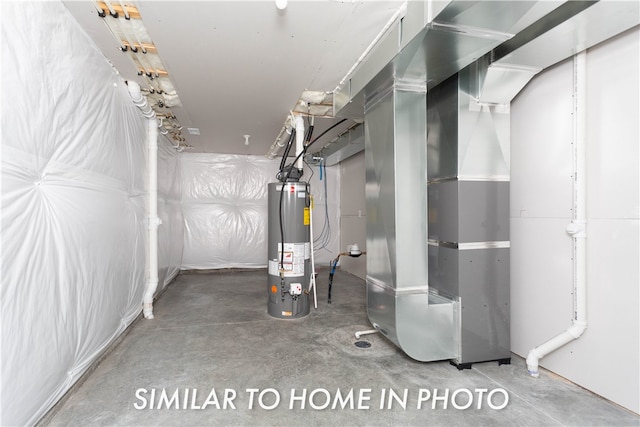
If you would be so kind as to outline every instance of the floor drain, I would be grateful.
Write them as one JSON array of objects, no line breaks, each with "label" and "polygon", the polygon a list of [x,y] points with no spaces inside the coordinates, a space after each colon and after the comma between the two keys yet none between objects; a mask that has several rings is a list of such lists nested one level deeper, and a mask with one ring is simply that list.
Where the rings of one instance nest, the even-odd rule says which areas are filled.
[{"label": "floor drain", "polygon": [[372,344],[366,341],[357,341],[356,343],[355,341],[355,346],[359,348],[370,348]]}]

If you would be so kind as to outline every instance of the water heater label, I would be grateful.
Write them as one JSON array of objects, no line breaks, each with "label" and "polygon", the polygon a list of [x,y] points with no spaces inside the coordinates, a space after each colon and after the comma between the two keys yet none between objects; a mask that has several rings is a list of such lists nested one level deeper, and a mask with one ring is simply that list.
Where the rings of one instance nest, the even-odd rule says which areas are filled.
[{"label": "water heater label", "polygon": [[303,225],[307,226],[308,225],[310,224],[310,209],[306,207],[304,209],[303,221]]},{"label": "water heater label", "polygon": [[[278,243],[278,258],[276,263],[279,264],[282,260],[282,268],[284,271],[284,277],[299,277],[304,276],[304,267],[306,251],[305,243],[284,243],[284,250],[282,250],[282,245]],[[279,268],[277,274],[279,274]]]}]

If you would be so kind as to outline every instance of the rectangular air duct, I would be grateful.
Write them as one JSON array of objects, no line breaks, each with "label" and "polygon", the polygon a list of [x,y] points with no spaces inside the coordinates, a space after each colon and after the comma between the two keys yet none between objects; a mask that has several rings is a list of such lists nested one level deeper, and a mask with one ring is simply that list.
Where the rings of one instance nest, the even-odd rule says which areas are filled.
[{"label": "rectangular air duct", "polygon": [[[561,15],[562,20],[567,12],[560,6],[575,2],[556,1],[430,1],[408,1],[405,14],[397,17],[396,21],[389,26],[368,55],[345,77],[334,92],[334,116],[357,118],[363,117],[364,105],[375,91],[388,80],[401,79],[426,82],[427,91],[481,57],[485,54],[544,17]],[[576,2],[571,14],[594,2]]]},{"label": "rectangular air duct", "polygon": [[[451,359],[460,369],[482,361],[507,361],[510,357],[509,306],[509,256],[510,102],[535,74],[546,67],[638,23],[638,2],[573,2],[432,1],[410,2],[405,16],[399,16],[375,48],[338,87],[334,95],[335,115],[365,119],[367,230],[367,296],[369,321],[382,333],[412,357],[420,361]],[[598,17],[610,17],[614,22],[603,22]]]},{"label": "rectangular air duct", "polygon": [[[499,198],[499,207],[485,205],[484,219],[500,210],[500,218],[508,219],[508,182],[484,183],[486,166],[495,167],[495,173],[508,180],[508,161],[493,165],[497,158],[504,158],[504,150],[490,138],[492,130],[482,128],[486,134],[468,135],[464,140],[475,144],[462,149],[475,159],[458,163],[458,128],[462,134],[468,127],[458,127],[458,102],[448,103],[450,96],[457,100],[457,90],[443,94],[443,111],[453,107],[452,115],[427,122],[427,105],[441,102],[438,98],[428,101],[426,91],[480,58],[530,23],[557,7],[557,3],[541,6],[536,2],[460,2],[454,1],[441,8],[435,20],[426,24],[412,40],[403,39],[405,21],[415,24],[415,16],[408,16],[384,39],[370,62],[366,62],[334,97],[334,103],[343,114],[357,113],[359,103],[364,99],[367,224],[367,294],[369,319],[376,328],[410,356],[421,361],[452,359],[459,364],[508,358],[508,248],[485,249],[485,244],[504,245],[508,240],[508,222],[483,229],[478,237],[472,228],[483,223],[465,211],[469,205],[481,205],[484,196],[490,197],[489,203]],[[470,291],[458,288],[457,277],[473,275],[486,282],[507,280],[506,319],[503,306],[497,319],[490,318],[491,337],[484,335],[460,322],[484,320],[482,311],[493,310],[495,303],[470,312],[467,299],[492,290],[476,287]],[[450,173],[452,180],[433,186],[450,199],[445,206],[440,200],[426,200],[434,195],[427,186],[427,177]],[[433,222],[435,229],[441,224],[452,229],[453,233],[444,235],[445,241],[428,230],[427,218],[435,213],[453,222]],[[438,141],[442,161],[432,165],[427,152],[427,131],[430,138],[439,134],[443,139]],[[497,253],[506,269],[499,269],[490,275],[482,270]],[[390,54],[395,48],[399,53],[374,76],[380,55]],[[430,266],[429,253],[434,250],[451,251],[450,264],[444,265],[444,258],[436,257]],[[460,115],[461,120],[486,119],[483,108]],[[489,351],[467,352],[467,346],[489,339]],[[432,271],[449,275],[440,286],[430,286]],[[460,164],[462,172],[479,180],[468,185],[457,181]],[[475,261],[479,269],[461,268],[461,263]],[[466,197],[468,192],[472,199],[460,204],[458,197]],[[429,246],[430,237],[438,246]],[[493,298],[500,305],[504,299]],[[502,132],[501,125],[494,132]],[[482,257],[466,259],[470,255]],[[451,134],[448,125],[453,125]]]},{"label": "rectangular air duct", "polygon": [[416,360],[426,361],[456,358],[458,352],[456,336],[458,313],[458,301],[440,296],[429,290],[428,278],[426,217],[427,205],[425,186],[426,170],[426,88],[424,84],[396,81],[373,95],[365,107],[365,148],[367,227],[367,294],[369,319],[378,330]]},{"label": "rectangular air duct", "polygon": [[477,102],[480,77],[486,75],[486,68],[476,63],[450,78],[427,94],[427,120],[429,131],[427,142],[428,182],[429,284],[441,293],[459,297],[461,301],[460,320],[460,353],[456,364],[461,368],[475,362],[510,359],[509,301],[509,155],[510,135],[509,105],[490,105]]}]

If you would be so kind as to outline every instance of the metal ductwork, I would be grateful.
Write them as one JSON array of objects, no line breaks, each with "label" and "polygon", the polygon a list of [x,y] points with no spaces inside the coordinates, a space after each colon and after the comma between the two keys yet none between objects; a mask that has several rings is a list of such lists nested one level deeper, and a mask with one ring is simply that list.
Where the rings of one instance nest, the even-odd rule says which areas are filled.
[{"label": "metal ductwork", "polygon": [[[435,86],[504,41],[511,40],[515,34],[531,27],[542,31],[582,10],[595,2],[523,1],[482,1],[410,1],[396,13],[367,56],[340,82],[333,95],[333,114],[337,117],[346,117],[358,120],[364,117],[365,100],[371,96],[369,92],[396,79],[413,80],[426,83],[428,89]],[[362,150],[364,145],[351,145],[343,138],[338,141],[332,141],[322,153],[317,152],[318,156],[332,155],[332,161],[340,161]],[[548,16],[544,24],[539,24],[541,16]]]},{"label": "metal ductwork", "polygon": [[456,358],[458,350],[455,333],[459,316],[458,300],[447,298],[430,291],[428,283],[427,240],[426,216],[427,212],[427,195],[424,189],[427,162],[426,151],[426,87],[396,82],[374,97],[365,107],[365,148],[367,227],[367,286],[368,316],[374,327],[415,359],[424,361]]},{"label": "metal ductwork", "polygon": [[[334,94],[334,115],[355,118],[364,117],[367,220],[367,294],[369,318],[373,326],[417,361],[451,359],[460,369],[476,362],[494,360],[506,363],[510,356],[509,329],[509,103],[538,71],[638,23],[637,2],[456,1],[442,2],[408,2],[406,10],[351,75],[344,79]],[[619,22],[601,22],[608,17]]]},{"label": "metal ductwork", "polygon": [[306,155],[305,159],[308,163],[313,164],[318,163],[317,159],[322,159],[324,166],[333,166],[350,157],[364,150],[364,128],[361,123],[356,123],[355,125],[344,132],[317,151],[313,153]]},{"label": "metal ductwork", "polygon": [[[547,8],[536,7],[537,2],[450,2],[409,43],[403,44],[404,19],[382,42],[382,47],[396,42],[400,52],[358,91],[363,74],[356,73],[348,85],[348,90],[357,94],[347,103],[343,104],[341,111],[357,111],[360,98],[364,98],[367,223],[367,294],[369,319],[376,328],[413,358],[422,361],[451,359],[464,363],[460,358],[462,309],[466,308],[456,289],[447,290],[430,287],[429,280],[427,209],[427,92],[438,83],[476,60],[512,36],[514,30],[522,29],[533,20],[532,11],[548,12]],[[375,65],[374,61],[365,65],[364,76]],[[509,358],[501,354],[494,359]],[[334,95],[334,102],[342,97]]]},{"label": "metal ductwork", "polygon": [[[563,18],[567,11],[560,6],[568,2],[553,1],[455,1],[408,1],[405,15],[399,15],[395,23],[391,25],[375,47],[350,75],[346,76],[334,92],[334,115],[342,117],[363,117],[365,103],[381,86],[389,86],[389,80],[417,81],[425,84],[428,90],[526,29],[544,18]],[[575,2],[572,14],[587,7],[594,2]]]},{"label": "metal ductwork", "polygon": [[[427,120],[429,131],[427,142],[428,171],[427,175],[429,256],[429,285],[440,293],[457,296],[461,301],[458,355],[454,362],[459,367],[468,367],[471,363],[491,360],[506,361],[510,358],[509,208],[509,168],[510,124],[509,105],[487,105],[476,101],[483,88],[477,84],[486,72],[486,65],[476,62],[448,79],[427,94]],[[508,99],[515,95],[515,91],[508,95],[502,91]]]}]

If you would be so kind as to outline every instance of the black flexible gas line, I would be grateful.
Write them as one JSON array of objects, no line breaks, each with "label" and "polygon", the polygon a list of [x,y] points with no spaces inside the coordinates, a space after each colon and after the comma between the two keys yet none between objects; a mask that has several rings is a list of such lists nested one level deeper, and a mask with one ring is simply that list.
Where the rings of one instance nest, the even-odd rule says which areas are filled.
[{"label": "black flexible gas line", "polygon": [[311,139],[314,128],[314,125],[309,125],[309,126],[307,129],[307,133],[305,137],[305,142],[308,144]]},{"label": "black flexible gas line", "polygon": [[283,197],[284,189],[284,183],[283,181],[280,193],[279,206],[279,219],[280,233],[281,241],[280,256],[281,254],[280,261],[280,269],[279,267],[281,278],[283,277],[283,273],[284,265],[283,267],[284,249],[284,232],[282,212]]},{"label": "black flexible gas line", "polygon": [[323,132],[311,142],[304,146],[304,148],[293,161],[288,169],[287,174],[287,178],[291,170],[300,157],[304,155],[310,146],[320,139],[327,133],[339,125],[347,120],[348,119],[343,119],[341,120],[330,127]]},{"label": "black flexible gas line", "polygon": [[[284,267],[284,232],[282,212],[282,207],[284,186],[290,175],[291,171],[298,159],[306,153],[307,149],[328,132],[347,120],[348,119],[342,119],[327,129],[311,142],[309,142],[312,136],[314,126],[310,125],[307,132],[306,139],[308,143],[304,146],[303,150],[299,153],[286,171],[286,175],[281,180],[283,184],[280,192],[279,213],[280,232],[281,236],[280,270],[282,271]],[[289,153],[295,136],[295,128],[292,128],[292,132],[281,161],[280,172],[283,172],[284,164]]]},{"label": "black flexible gas line", "polygon": [[330,266],[331,266],[329,277],[328,292],[328,301],[327,301],[330,305],[331,301],[331,295],[333,279],[339,259],[342,254],[341,252],[335,259],[330,262]]},{"label": "black flexible gas line", "polygon": [[[280,263],[280,270],[283,271],[284,245],[284,232],[282,212],[282,208],[284,187],[284,182],[286,179],[283,182],[280,193],[279,206],[279,220],[281,243],[281,247],[280,254],[281,252]],[[285,165],[286,160],[289,154],[291,148],[293,144],[291,143],[294,141],[296,132],[295,127],[290,130],[292,130],[283,154],[280,165],[279,173],[282,173]],[[288,179],[288,173],[287,176]],[[282,278],[282,272],[281,275]]]},{"label": "black flexible gas line", "polygon": [[292,131],[289,138],[286,147],[285,145],[285,150],[282,157],[279,169],[281,171],[283,170],[285,163],[290,151],[292,144],[293,139],[294,141],[295,135],[295,128],[292,128]]},{"label": "black flexible gas line", "polygon": [[329,286],[328,287],[328,303],[331,304],[331,295],[333,279],[339,260],[341,256],[348,256],[356,258],[362,255],[366,254],[366,251],[355,250],[351,250],[348,252],[343,252],[338,254],[337,257],[330,262]]}]

